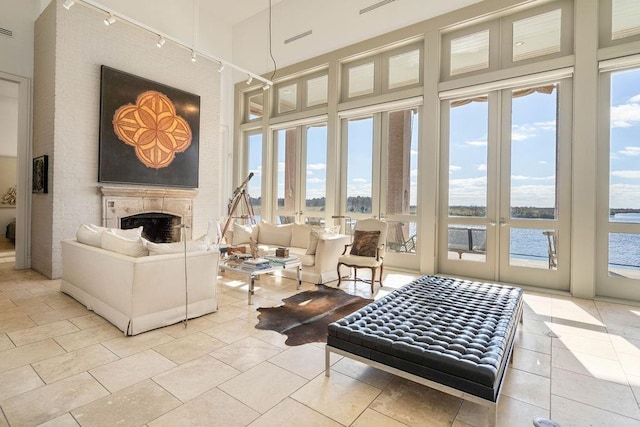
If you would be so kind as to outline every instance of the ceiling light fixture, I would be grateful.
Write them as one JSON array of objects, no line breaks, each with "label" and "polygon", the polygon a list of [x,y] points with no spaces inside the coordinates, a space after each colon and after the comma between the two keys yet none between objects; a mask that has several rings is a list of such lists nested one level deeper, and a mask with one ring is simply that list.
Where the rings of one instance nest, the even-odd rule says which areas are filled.
[{"label": "ceiling light fixture", "polygon": [[116,18],[110,13],[108,17],[104,19],[104,24],[107,26],[114,24],[116,22]]},{"label": "ceiling light fixture", "polygon": [[263,87],[263,91],[265,91],[269,89],[270,87],[270,85],[269,84],[265,84]]},{"label": "ceiling light fixture", "polygon": [[75,4],[75,0],[65,0],[63,4],[63,7],[68,10]]},{"label": "ceiling light fixture", "polygon": [[224,69],[225,67],[225,64],[222,62],[221,61],[218,67],[217,70],[220,74]]},{"label": "ceiling light fixture", "polygon": [[156,45],[157,45],[158,48],[162,48],[166,41],[162,35],[160,35]]},{"label": "ceiling light fixture", "polygon": [[247,85],[250,85],[251,84],[253,80],[253,76],[249,74],[248,77],[248,78],[246,82]]},{"label": "ceiling light fixture", "polygon": [[196,62],[196,54],[195,50],[192,50],[191,53],[191,60],[192,62]]},{"label": "ceiling light fixture", "polygon": [[515,46],[522,46],[526,43],[523,41],[517,41],[515,44]]}]

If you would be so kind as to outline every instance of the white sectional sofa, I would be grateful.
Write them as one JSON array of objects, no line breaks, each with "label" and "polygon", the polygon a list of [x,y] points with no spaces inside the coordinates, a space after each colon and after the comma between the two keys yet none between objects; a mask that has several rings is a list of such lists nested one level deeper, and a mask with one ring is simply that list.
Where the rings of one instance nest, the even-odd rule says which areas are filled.
[{"label": "white sectional sofa", "polygon": [[[61,291],[71,296],[112,323],[127,335],[134,335],[153,329],[177,323],[185,318],[185,256],[183,252],[155,255],[130,256],[82,243],[74,239],[62,241],[63,271]],[[188,292],[188,317],[192,318],[217,311],[216,286],[219,257],[218,250],[187,252],[186,257]]]},{"label": "white sectional sofa", "polygon": [[[249,246],[250,239],[257,241],[259,256],[273,255],[276,248],[281,247],[289,249],[289,254],[297,256],[302,261],[302,280],[315,284],[324,284],[338,279],[337,266],[337,259],[342,253],[346,244],[350,244],[350,236],[339,234],[337,229],[314,227],[304,224],[290,224],[276,225],[264,221],[254,226],[243,225],[235,223],[225,237],[228,244],[232,246]],[[283,270],[284,275],[293,275],[297,273],[293,270]],[[348,274],[348,270],[345,266],[343,274]]]}]

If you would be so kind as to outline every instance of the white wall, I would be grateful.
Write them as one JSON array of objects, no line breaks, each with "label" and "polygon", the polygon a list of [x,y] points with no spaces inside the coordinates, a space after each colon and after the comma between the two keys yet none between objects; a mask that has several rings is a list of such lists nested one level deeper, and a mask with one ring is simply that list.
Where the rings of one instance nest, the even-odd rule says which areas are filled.
[{"label": "white wall", "polygon": [[38,0],[0,0],[0,27],[13,31],[13,38],[0,36],[0,70],[9,73],[25,77],[31,77],[33,74],[33,25],[39,9],[39,4]]},{"label": "white wall", "polygon": [[221,151],[219,138],[220,120],[220,77],[215,63],[208,61],[191,62],[189,52],[167,42],[161,50],[155,46],[156,37],[133,26],[120,22],[108,27],[102,24],[103,16],[89,8],[74,6],[67,12],[59,1],[48,6],[36,23],[36,52],[34,100],[34,156],[49,154],[49,195],[34,194],[32,218],[32,267],[50,277],[59,277],[61,273],[61,240],[74,237],[79,224],[87,222],[99,223],[101,216],[101,199],[98,193],[98,149],[100,82],[100,68],[102,64],[199,95],[201,99],[200,122],[200,168],[198,195],[194,202],[194,236],[206,232],[207,220],[218,217],[223,208],[219,182]]},{"label": "white wall", "polygon": [[[283,0],[272,7],[272,51],[279,68],[297,63],[304,60],[416,23],[480,1],[475,0],[436,1],[412,0],[398,0],[360,16],[359,10],[378,2],[371,0]],[[233,42],[234,62],[243,67],[257,73],[265,73],[273,70],[273,64],[268,52],[268,18],[268,9],[233,26]],[[311,35],[285,45],[284,40],[309,30],[314,31]]]},{"label": "white wall", "polygon": [[0,156],[11,157],[17,157],[18,121],[18,84],[0,79]]}]

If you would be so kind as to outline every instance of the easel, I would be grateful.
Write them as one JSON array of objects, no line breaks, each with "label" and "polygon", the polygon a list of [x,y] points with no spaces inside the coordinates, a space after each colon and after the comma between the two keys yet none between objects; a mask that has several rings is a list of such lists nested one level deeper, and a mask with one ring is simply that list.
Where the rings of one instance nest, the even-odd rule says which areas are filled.
[{"label": "easel", "polygon": [[[253,208],[248,194],[246,190],[248,183],[254,174],[251,172],[242,184],[235,189],[233,195],[228,204],[228,216],[225,222],[222,232],[222,236],[224,237],[233,219],[242,219],[247,220],[251,224],[256,224]],[[240,203],[243,203],[242,209],[246,214],[237,216],[236,211],[240,205]]]}]

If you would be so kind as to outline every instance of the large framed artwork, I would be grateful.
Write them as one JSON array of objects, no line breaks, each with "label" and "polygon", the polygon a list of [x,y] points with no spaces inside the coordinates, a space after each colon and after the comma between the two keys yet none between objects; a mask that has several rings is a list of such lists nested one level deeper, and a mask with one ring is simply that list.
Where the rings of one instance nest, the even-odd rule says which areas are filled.
[{"label": "large framed artwork", "polygon": [[198,188],[200,101],[199,96],[102,65],[101,73],[100,137],[99,146],[99,181],[109,183],[123,183],[194,188]]}]

